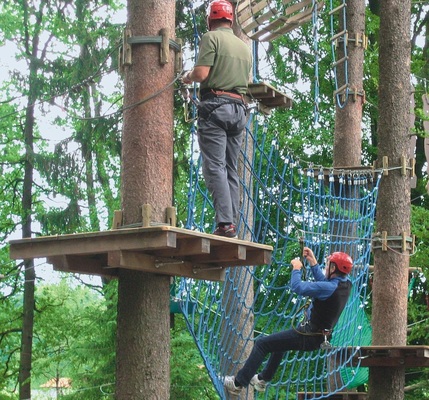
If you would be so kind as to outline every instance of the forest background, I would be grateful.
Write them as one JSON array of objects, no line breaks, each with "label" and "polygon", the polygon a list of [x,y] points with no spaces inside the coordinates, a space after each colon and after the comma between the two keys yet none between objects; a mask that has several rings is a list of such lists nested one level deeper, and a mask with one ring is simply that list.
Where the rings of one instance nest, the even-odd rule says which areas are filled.
[{"label": "forest background", "polygon": [[[0,48],[2,52],[0,84],[0,197],[0,275],[0,400],[24,398],[19,388],[29,361],[23,349],[22,333],[25,324],[32,323],[31,398],[101,399],[114,397],[117,281],[87,279],[79,275],[57,274],[55,282],[42,260],[16,262],[9,259],[8,240],[22,237],[96,231],[110,228],[114,210],[120,209],[120,172],[123,82],[118,67],[118,57],[126,16],[124,1],[4,0],[0,6]],[[314,37],[311,24],[268,44],[259,44],[256,48],[256,77],[279,88],[295,99],[292,109],[278,109],[268,116],[257,116],[269,119],[268,136],[276,137],[283,146],[313,164],[331,166],[335,112],[329,17],[321,12],[317,41],[318,63],[316,68]],[[417,136],[416,163],[417,186],[412,191],[412,234],[416,235],[416,250],[410,259],[410,266],[421,269],[410,274],[408,318],[408,344],[429,344],[429,294],[427,285],[429,246],[429,213],[427,165],[424,123],[423,96],[428,93],[429,9],[425,2],[417,1],[412,3],[412,60],[410,82],[415,88],[414,127],[409,133]],[[171,399],[218,399],[207,375],[200,356],[180,314],[172,314]],[[366,100],[362,124],[362,165],[371,165],[377,157],[378,81],[378,29],[379,0],[370,0],[366,10],[366,32],[369,42],[365,55],[364,87]],[[174,193],[179,225],[186,220],[187,184],[192,135],[191,125],[186,122],[178,83],[175,92]],[[186,64],[192,65],[198,36],[205,32],[205,3],[197,7],[191,1],[176,1],[176,37],[183,39],[187,50]],[[429,398],[428,370],[407,370],[406,398],[412,400]],[[71,389],[55,388],[53,393],[40,386],[52,379],[69,378],[72,382]],[[314,97],[316,90],[320,100],[315,123]]]}]

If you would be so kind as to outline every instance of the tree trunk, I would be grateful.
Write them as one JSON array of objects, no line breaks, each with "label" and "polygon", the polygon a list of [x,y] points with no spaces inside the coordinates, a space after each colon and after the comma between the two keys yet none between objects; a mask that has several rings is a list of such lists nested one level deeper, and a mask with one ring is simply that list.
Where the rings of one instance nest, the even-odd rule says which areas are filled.
[{"label": "tree trunk", "polygon": [[[362,110],[364,101],[363,78],[364,49],[363,42],[365,30],[365,0],[349,0],[346,7],[346,27],[343,22],[341,9],[339,19],[339,31],[348,30],[348,44],[344,47],[344,37],[339,38],[337,60],[341,60],[347,55],[347,63],[339,63],[337,70],[338,87],[343,87],[347,84],[348,92],[344,90],[339,97],[335,96],[336,103],[335,126],[333,154],[333,167],[355,167],[361,165],[361,138]],[[344,245],[353,237],[357,235],[356,226],[350,226],[347,232],[348,238],[343,237],[342,224],[334,223],[332,230],[332,243],[341,243],[341,247],[333,244],[329,252],[338,251],[347,252],[354,259],[358,251],[355,245]],[[328,390],[333,391],[342,386],[341,374],[337,371],[330,374],[328,385]],[[340,354],[330,356],[328,365],[332,371],[340,362]],[[346,191],[338,195],[352,198],[356,196],[356,192],[352,186],[347,186]],[[348,210],[352,216],[356,211],[357,203],[346,203],[349,208]]]},{"label": "tree trunk", "polygon": [[[363,97],[363,72],[364,50],[360,41],[365,31],[365,4],[364,0],[351,0],[347,2],[346,11],[347,26],[349,42],[346,49],[348,57],[347,70],[345,69],[346,63],[339,64],[337,72],[338,84],[339,88],[347,83],[350,91],[348,97],[343,97],[341,101],[346,105],[340,106],[336,103],[335,130],[333,155],[334,167],[342,167],[359,166],[361,163],[361,132]],[[343,49],[343,43],[339,42],[337,61],[345,56]],[[358,42],[355,41],[356,34],[358,38]],[[344,25],[339,28],[344,30]]]},{"label": "tree trunk", "polygon": [[[19,384],[19,400],[26,400],[31,399],[31,380],[32,358],[33,331],[34,323],[35,289],[35,280],[34,259],[24,260],[25,274],[23,308],[23,320],[20,357]],[[34,105],[36,101],[33,84],[35,81],[37,73],[37,67],[32,61],[30,64],[30,72],[29,95],[25,121],[24,132],[25,153],[22,210],[23,215],[22,228],[22,238],[30,238],[32,234],[32,225],[31,221],[32,209],[33,173],[34,145]]]},{"label": "tree trunk", "polygon": [[[410,237],[410,189],[409,174],[403,176],[400,169],[392,169],[401,165],[401,157],[408,157],[409,149],[410,75],[410,0],[381,0],[380,4],[379,63],[379,126],[378,167],[383,157],[388,157],[390,171],[382,179],[379,191],[377,213],[377,232],[386,232],[388,239],[386,252],[375,242],[374,255],[373,311],[372,315],[373,345],[401,346],[406,344],[407,312],[407,298],[409,253],[408,249],[401,249],[401,241],[395,239],[403,234]],[[404,367],[392,368],[370,368],[369,400],[389,400],[404,399]]]},{"label": "tree trunk", "polygon": [[[125,67],[124,117],[122,156],[122,204],[125,225],[142,222],[141,209],[142,204],[151,204],[153,221],[165,222],[165,209],[172,205],[173,125],[173,84],[149,101],[135,106],[139,102],[158,91],[167,87],[174,79],[174,51],[169,49],[170,62],[164,65],[160,65],[160,44],[133,44],[132,49],[132,64]],[[150,400],[169,399],[170,387],[169,366],[170,342],[169,319],[169,277],[122,269],[119,274],[116,381],[116,400]],[[175,2],[171,0],[165,1],[154,1],[128,0],[128,26],[133,37],[142,36],[158,36],[162,28],[168,28],[170,38],[174,40],[175,16]]]}]

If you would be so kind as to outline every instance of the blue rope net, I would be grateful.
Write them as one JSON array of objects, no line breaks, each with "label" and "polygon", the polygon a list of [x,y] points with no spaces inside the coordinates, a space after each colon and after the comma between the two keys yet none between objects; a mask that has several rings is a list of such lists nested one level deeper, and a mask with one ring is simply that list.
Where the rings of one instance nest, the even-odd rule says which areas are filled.
[{"label": "blue rope net", "polygon": [[[182,311],[203,358],[209,374],[221,398],[225,398],[221,377],[236,373],[246,359],[255,339],[259,336],[287,329],[300,322],[307,299],[292,292],[290,286],[291,259],[300,256],[304,245],[312,248],[318,261],[323,263],[326,256],[333,251],[347,251],[354,259],[355,267],[351,275],[354,291],[332,335],[331,349],[308,352],[291,351],[286,353],[276,376],[264,394],[255,392],[254,399],[294,399],[299,391],[310,399],[322,399],[333,393],[357,386],[367,379],[367,370],[352,365],[352,357],[358,353],[360,346],[369,344],[371,333],[365,310],[371,239],[373,228],[376,199],[381,173],[370,169],[347,171],[306,164],[281,148],[277,139],[268,140],[267,126],[260,125],[257,118],[252,118],[253,130],[247,129],[240,162],[242,193],[240,219],[238,223],[239,238],[273,246],[272,261],[270,265],[227,268],[225,282],[213,282],[180,278],[178,295]],[[206,190],[200,169],[200,158],[194,158],[191,163],[188,220],[185,228],[211,233],[214,228],[214,215],[211,199]],[[247,399],[249,394],[243,391],[240,398]],[[311,279],[307,266],[305,276]]]}]

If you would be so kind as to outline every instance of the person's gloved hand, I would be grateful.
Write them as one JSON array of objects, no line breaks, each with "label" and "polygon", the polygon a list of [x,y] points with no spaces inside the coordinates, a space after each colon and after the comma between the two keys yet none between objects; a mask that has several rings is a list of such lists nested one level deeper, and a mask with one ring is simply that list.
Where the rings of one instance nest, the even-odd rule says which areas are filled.
[{"label": "person's gloved hand", "polygon": [[190,76],[192,72],[192,70],[188,71],[186,71],[183,75],[181,79],[181,81],[185,84],[191,84],[193,82],[191,78],[190,77]]}]

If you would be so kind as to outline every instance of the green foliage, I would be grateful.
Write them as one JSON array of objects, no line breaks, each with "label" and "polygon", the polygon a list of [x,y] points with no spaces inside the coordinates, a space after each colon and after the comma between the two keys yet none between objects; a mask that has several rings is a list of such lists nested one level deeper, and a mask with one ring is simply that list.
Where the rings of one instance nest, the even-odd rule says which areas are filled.
[{"label": "green foliage", "polygon": [[75,286],[71,280],[63,279],[58,285],[45,285],[38,287],[37,294],[35,325],[33,376],[33,384],[35,388],[55,377],[72,378],[72,393],[61,398],[80,399],[102,399],[100,388],[104,388],[107,394],[111,393],[114,381],[115,349],[116,308],[111,306],[101,293],[90,289],[84,286]]},{"label": "green foliage", "polygon": [[192,337],[188,331],[183,316],[179,314],[175,314],[175,322],[174,327],[171,331],[171,347],[172,353],[170,363],[170,379],[171,383],[170,396],[170,400],[188,400],[202,399],[213,400],[219,398],[208,375],[198,350]]}]

